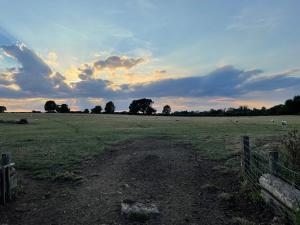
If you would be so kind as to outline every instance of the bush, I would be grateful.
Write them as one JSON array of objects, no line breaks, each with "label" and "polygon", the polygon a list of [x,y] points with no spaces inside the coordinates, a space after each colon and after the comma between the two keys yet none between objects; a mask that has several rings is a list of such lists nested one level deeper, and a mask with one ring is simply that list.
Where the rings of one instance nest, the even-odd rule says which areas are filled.
[{"label": "bush", "polygon": [[28,120],[26,119],[21,119],[16,123],[21,124],[28,124]]},{"label": "bush", "polygon": [[290,131],[287,135],[286,134],[282,140],[282,144],[287,154],[288,155],[286,155],[288,159],[287,160],[292,163],[293,169],[295,169],[299,170],[300,168],[300,132],[299,134],[298,130],[295,130],[291,132]]}]

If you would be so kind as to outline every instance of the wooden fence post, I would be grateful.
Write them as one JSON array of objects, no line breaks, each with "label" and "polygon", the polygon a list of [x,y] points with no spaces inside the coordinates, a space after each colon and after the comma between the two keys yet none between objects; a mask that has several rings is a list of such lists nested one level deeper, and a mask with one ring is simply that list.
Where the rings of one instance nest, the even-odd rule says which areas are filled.
[{"label": "wooden fence post", "polygon": [[10,153],[3,153],[2,156],[2,163],[1,161],[2,166],[3,166],[7,165],[11,163],[11,157]]},{"label": "wooden fence post", "polygon": [[243,136],[243,157],[242,162],[244,173],[247,174],[249,173],[251,164],[250,157],[250,147],[249,136]]},{"label": "wooden fence post", "polygon": [[0,176],[1,180],[0,178],[1,182],[0,190],[1,194],[0,192],[1,198],[1,204],[3,204],[4,205],[6,201],[4,200],[6,200],[5,195],[6,197],[6,190],[5,175],[5,171],[4,167],[1,166],[1,171],[0,169],[1,173]]},{"label": "wooden fence post", "polygon": [[3,206],[6,202],[6,170],[5,166],[8,159],[9,161],[9,155],[7,158],[6,154],[2,154],[1,163],[1,175],[0,173],[1,179],[1,185],[0,189],[1,193],[1,204],[3,204]]},{"label": "wooden fence post", "polygon": [[279,156],[278,151],[270,151],[269,154],[269,165],[271,173],[271,174],[276,176],[278,173],[278,160]]},{"label": "wooden fence post", "polygon": [[11,162],[11,157],[9,153],[3,153],[1,159],[1,185],[0,189],[1,193],[1,204],[5,204],[8,199],[8,201],[11,199],[9,183],[10,183],[9,177],[10,175],[10,168],[6,166],[9,165]]}]

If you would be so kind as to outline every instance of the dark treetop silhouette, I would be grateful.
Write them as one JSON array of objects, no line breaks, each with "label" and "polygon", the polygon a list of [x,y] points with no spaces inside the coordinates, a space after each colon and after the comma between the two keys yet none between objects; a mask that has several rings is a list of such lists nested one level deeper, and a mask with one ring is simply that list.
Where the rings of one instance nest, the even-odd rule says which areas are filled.
[{"label": "dark treetop silhouette", "polygon": [[106,103],[105,110],[106,113],[114,113],[115,111],[115,106],[113,102],[111,101],[110,101]]},{"label": "dark treetop silhouette", "polygon": [[163,107],[162,114],[166,115],[170,115],[171,111],[171,107],[168,105],[166,105]]},{"label": "dark treetop silhouette", "polygon": [[0,106],[0,113],[2,113],[6,111],[7,110],[5,106]]},{"label": "dark treetop silhouette", "polygon": [[143,114],[152,114],[156,112],[156,111],[153,107],[152,109],[152,105],[154,102],[150,99],[142,98],[144,99],[133,100],[129,107],[129,113],[132,114],[138,114],[140,111]]},{"label": "dark treetop silhouette", "polygon": [[61,105],[57,105],[56,107],[56,111],[59,113],[69,113],[70,111],[70,109],[67,104],[63,104]]},{"label": "dark treetop silhouette", "polygon": [[98,106],[95,106],[92,110],[91,108],[91,113],[94,114],[100,114],[102,110],[102,108],[99,104]]},{"label": "dark treetop silhouette", "polygon": [[50,100],[46,102],[44,106],[45,111],[49,113],[54,113],[56,109],[57,106],[55,102],[51,100]]}]

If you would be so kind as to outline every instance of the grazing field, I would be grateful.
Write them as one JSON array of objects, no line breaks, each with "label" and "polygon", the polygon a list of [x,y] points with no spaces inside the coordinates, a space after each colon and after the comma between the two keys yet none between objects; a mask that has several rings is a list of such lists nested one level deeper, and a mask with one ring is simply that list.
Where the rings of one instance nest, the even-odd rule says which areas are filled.
[{"label": "grazing field", "polygon": [[[281,136],[292,130],[300,128],[300,117],[293,116],[271,117],[169,117],[147,116],[71,114],[12,114],[6,113],[0,115],[1,152],[11,152],[18,169],[19,181],[16,201],[0,207],[0,224],[26,224],[30,225],[41,224],[59,224],[63,225],[76,224],[92,225],[97,224],[136,224],[141,219],[147,219],[146,224],[207,224],[222,225],[229,224],[255,224],[268,225],[273,224],[273,214],[249,187],[243,185],[237,173],[240,167],[241,136],[250,135],[253,148],[265,151],[271,149],[280,142]],[[127,216],[121,213],[121,203],[149,204],[157,206],[159,214],[143,217],[144,218]],[[27,117],[29,124],[2,123],[7,120],[17,120]],[[283,128],[281,124],[282,119],[288,121],[288,126]]]},{"label": "grazing field", "polygon": [[[0,124],[0,152],[11,152],[18,169],[24,169],[36,178],[63,179],[75,179],[79,178],[81,162],[91,159],[102,152],[105,148],[129,139],[146,138],[165,138],[177,142],[190,143],[204,157],[217,160],[223,160],[226,165],[234,169],[238,167],[240,146],[240,136],[248,135],[256,140],[266,140],[271,143],[279,140],[281,136],[291,130],[300,128],[300,116],[254,117],[169,117],[147,116],[76,114],[56,114],[4,113],[0,115],[0,120],[6,120],[27,118],[30,123],[26,125],[14,124]],[[281,120],[288,120],[288,128],[282,128]]]}]

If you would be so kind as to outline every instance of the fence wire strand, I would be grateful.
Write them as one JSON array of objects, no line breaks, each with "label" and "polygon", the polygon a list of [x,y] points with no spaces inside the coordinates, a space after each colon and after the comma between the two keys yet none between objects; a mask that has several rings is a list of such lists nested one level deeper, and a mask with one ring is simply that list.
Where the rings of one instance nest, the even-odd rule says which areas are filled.
[{"label": "fence wire strand", "polygon": [[[287,155],[281,152],[280,151],[279,159],[275,162],[271,162],[274,164],[271,164],[269,155],[264,152],[260,145],[255,145],[250,147],[250,143],[249,138],[243,141],[244,154],[242,154],[242,165],[245,169],[246,166],[246,171],[244,175],[251,184],[256,191],[260,190],[259,178],[264,174],[272,174],[285,181],[299,190],[300,190],[300,172],[292,169],[287,165],[286,159],[288,159]],[[272,171],[272,166],[275,166],[276,171]],[[264,143],[260,139],[259,142]]]}]

